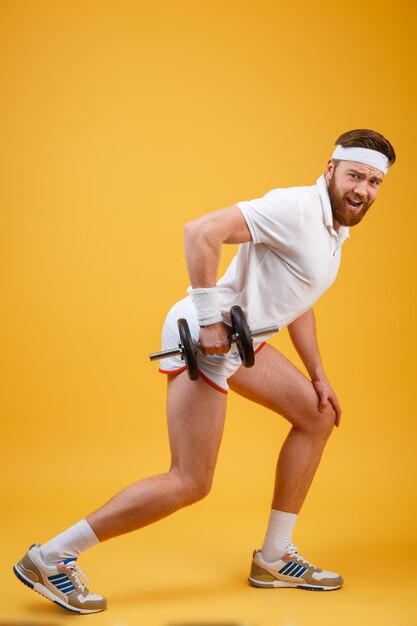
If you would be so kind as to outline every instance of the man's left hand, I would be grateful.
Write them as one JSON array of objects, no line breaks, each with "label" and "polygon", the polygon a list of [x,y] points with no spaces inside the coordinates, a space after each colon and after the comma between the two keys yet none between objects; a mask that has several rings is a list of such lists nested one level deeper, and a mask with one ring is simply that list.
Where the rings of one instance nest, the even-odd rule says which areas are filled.
[{"label": "man's left hand", "polygon": [[319,378],[321,379],[312,380],[312,383],[317,394],[319,398],[319,411],[322,412],[327,408],[329,403],[333,407],[335,414],[335,425],[337,428],[340,424],[341,416],[341,408],[338,401],[337,397],[326,377]]}]

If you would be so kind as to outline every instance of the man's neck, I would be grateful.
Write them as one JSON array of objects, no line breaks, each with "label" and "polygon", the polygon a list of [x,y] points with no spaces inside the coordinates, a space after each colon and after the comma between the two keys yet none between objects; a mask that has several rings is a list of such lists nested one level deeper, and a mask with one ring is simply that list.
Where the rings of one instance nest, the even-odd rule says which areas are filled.
[{"label": "man's neck", "polygon": [[336,232],[339,233],[340,230],[342,225],[334,218],[333,219],[333,227]]}]

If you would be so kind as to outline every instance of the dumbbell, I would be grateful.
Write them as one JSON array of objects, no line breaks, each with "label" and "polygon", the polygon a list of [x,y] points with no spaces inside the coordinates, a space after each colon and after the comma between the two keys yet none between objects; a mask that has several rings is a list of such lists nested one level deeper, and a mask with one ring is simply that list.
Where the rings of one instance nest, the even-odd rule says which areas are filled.
[{"label": "dumbbell", "polygon": [[[230,309],[230,313],[232,328],[232,333],[230,337],[230,342],[236,344],[243,366],[248,368],[254,365],[255,360],[252,337],[272,334],[278,332],[279,328],[275,325],[251,331],[248,326],[245,316],[241,307],[236,305]],[[180,341],[178,347],[150,354],[149,357],[151,361],[163,359],[178,355],[184,360],[187,369],[188,375],[191,380],[198,380],[199,374],[196,352],[201,349],[200,345],[193,342],[187,320],[182,318],[177,321],[179,331]]]}]

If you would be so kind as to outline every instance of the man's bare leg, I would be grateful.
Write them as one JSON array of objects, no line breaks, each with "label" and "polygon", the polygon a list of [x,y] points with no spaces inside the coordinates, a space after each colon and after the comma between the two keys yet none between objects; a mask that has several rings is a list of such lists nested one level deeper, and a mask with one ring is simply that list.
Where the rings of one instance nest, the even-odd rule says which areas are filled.
[{"label": "man's bare leg", "polygon": [[283,445],[278,459],[272,508],[291,513],[298,513],[307,494],[321,457],[326,442],[334,426],[335,414],[331,405],[323,412],[318,411],[318,397],[311,382],[287,359],[271,346],[267,345],[257,354],[255,366],[249,369],[241,368],[228,381],[231,389],[243,396],[260,404],[280,414],[292,424],[292,428]]},{"label": "man's bare leg", "polygon": [[247,371],[243,367],[228,381],[231,388],[246,397],[284,416],[293,425],[283,445],[278,459],[274,494],[269,522],[262,550],[254,552],[249,578],[249,582],[256,587],[298,587],[323,591],[339,589],[344,583],[340,574],[319,569],[298,555],[297,549],[292,544],[292,533],[297,516],[308,491],[320,460],[324,446],[335,422],[336,416],[332,407],[321,413],[318,409],[319,400],[311,382],[281,354],[270,346],[266,346],[258,355],[255,366]]},{"label": "man's bare leg", "polygon": [[169,434],[172,458],[170,470],[163,474],[142,480],[126,488],[95,512],[43,545],[33,544],[23,557],[14,567],[15,574],[24,584],[73,613],[95,613],[106,609],[106,598],[90,592],[86,587],[75,560],[80,554],[100,541],[131,531],[156,521],[205,496],[210,488],[222,435],[227,397],[201,380],[192,383],[184,372],[169,378],[167,404]]},{"label": "man's bare leg", "polygon": [[101,541],[138,529],[167,516],[177,510],[203,498],[210,490],[223,430],[226,405],[226,395],[219,392],[202,380],[190,381],[186,372],[168,376],[167,415],[171,454],[171,466],[168,472],[136,482],[119,493],[103,506],[86,518],[97,538]]}]

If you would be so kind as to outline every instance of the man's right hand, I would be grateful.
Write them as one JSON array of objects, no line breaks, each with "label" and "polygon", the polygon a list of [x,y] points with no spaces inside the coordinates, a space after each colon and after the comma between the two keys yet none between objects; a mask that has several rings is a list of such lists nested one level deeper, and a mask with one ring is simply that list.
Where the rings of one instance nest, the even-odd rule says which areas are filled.
[{"label": "man's right hand", "polygon": [[223,322],[219,322],[217,323],[206,326],[200,328],[199,343],[202,351],[204,355],[227,353],[231,348],[230,337],[230,328]]}]

